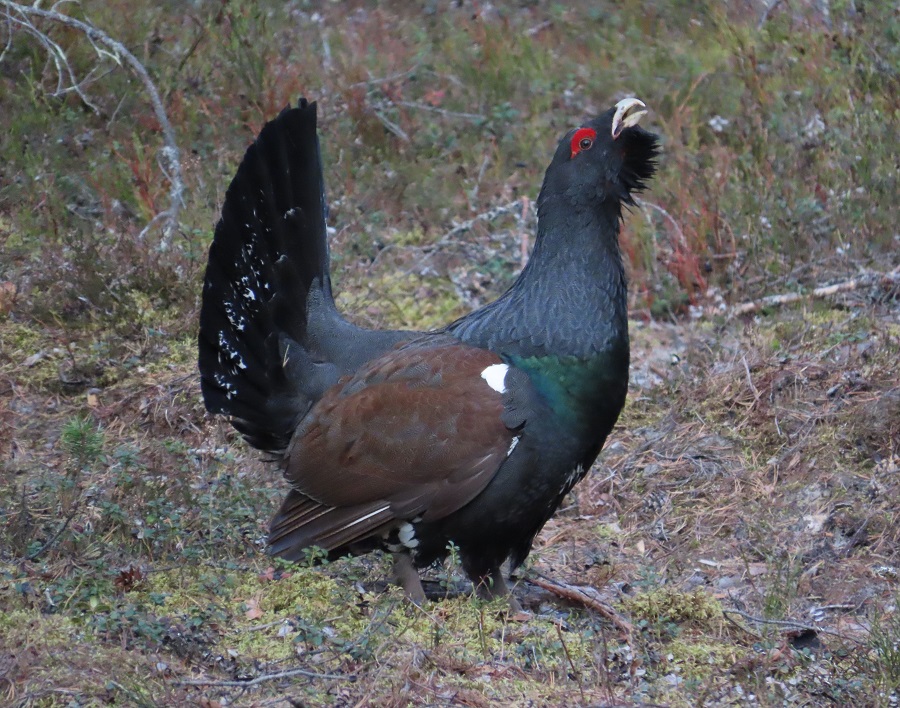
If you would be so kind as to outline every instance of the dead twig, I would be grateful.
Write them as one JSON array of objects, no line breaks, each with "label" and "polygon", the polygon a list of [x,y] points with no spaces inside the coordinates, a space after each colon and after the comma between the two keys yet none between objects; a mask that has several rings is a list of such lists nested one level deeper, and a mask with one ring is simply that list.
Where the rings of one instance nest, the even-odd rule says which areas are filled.
[{"label": "dead twig", "polygon": [[54,535],[39,548],[26,557],[26,560],[31,561],[36,559],[49,549],[53,547],[61,536],[67,529],[77,513],[79,509],[82,499],[81,492],[78,497],[74,502],[71,510],[60,527]]},{"label": "dead twig", "polygon": [[198,686],[231,687],[247,688],[255,686],[265,682],[296,676],[302,676],[317,679],[356,681],[356,675],[345,675],[318,673],[304,669],[296,668],[272,674],[264,674],[250,680],[231,680],[221,681],[200,679],[192,680],[181,680],[173,681],[173,685]]},{"label": "dead twig", "polygon": [[554,625],[562,647],[571,670],[571,675],[577,679],[583,705],[587,703],[583,684],[581,676],[581,673],[576,666],[571,656],[559,622],[553,624]]},{"label": "dead twig", "polygon": [[681,227],[676,219],[666,210],[658,204],[636,197],[635,201],[639,207],[643,210],[649,219],[649,211],[653,210],[659,213],[671,226],[678,239],[680,245],[682,249],[687,250],[688,246],[687,240]]},{"label": "dead twig", "polygon": [[727,621],[743,632],[758,639],[763,639],[762,635],[757,631],[740,623],[734,618],[729,615],[727,610],[723,610],[723,615],[726,621]]},{"label": "dead twig", "polygon": [[392,121],[381,111],[376,108],[372,108],[374,114],[388,131],[400,139],[407,144],[411,143],[411,140],[409,136],[399,125]]},{"label": "dead twig", "polygon": [[447,117],[467,119],[476,122],[482,122],[486,121],[485,115],[463,112],[453,111],[430,105],[416,102],[398,100],[392,102],[398,105],[413,109],[426,111],[436,113]]},{"label": "dead twig", "polygon": [[456,225],[435,242],[421,249],[426,252],[440,249],[447,245],[458,235],[472,229],[476,223],[483,221],[489,222],[506,215],[512,214],[521,209],[523,221],[527,212],[534,210],[533,202],[529,200],[518,199],[503,205],[496,206],[469,219]]},{"label": "dead twig", "polygon": [[842,292],[850,291],[869,286],[879,282],[892,285],[900,284],[900,268],[896,268],[888,273],[874,272],[866,272],[855,278],[830,285],[818,287],[809,292],[789,293],[767,296],[755,301],[750,301],[734,306],[729,313],[731,317],[758,312],[764,308],[780,306],[808,299],[820,299],[832,296]]},{"label": "dead twig", "polygon": [[259,625],[254,625],[238,631],[246,632],[261,631],[286,625],[291,626],[291,621],[287,618],[268,623]]},{"label": "dead twig", "polygon": [[634,631],[633,625],[625,619],[608,605],[597,598],[591,596],[587,591],[597,592],[592,588],[580,587],[536,575],[529,575],[527,581],[565,599],[581,604],[590,609],[596,611],[611,622],[629,637]]},{"label": "dead twig", "polygon": [[355,88],[380,84],[386,84],[408,76],[417,71],[419,65],[415,65],[404,71],[381,77],[373,77],[366,80],[350,84],[347,88]]},{"label": "dead twig", "polygon": [[389,244],[379,251],[369,267],[373,267],[377,265],[385,254],[401,248],[405,251],[415,251],[421,254],[415,264],[408,272],[419,268],[429,254],[440,251],[457,243],[455,239],[458,235],[470,230],[479,222],[491,222],[501,217],[512,214],[516,215],[520,230],[524,233],[524,224],[527,220],[528,215],[535,214],[534,202],[526,197],[508,203],[496,206],[469,219],[456,225],[434,242],[426,245],[414,245],[399,247],[393,244]]},{"label": "dead twig", "polygon": [[522,206],[522,210],[519,222],[520,226],[520,268],[524,269],[527,264],[531,250],[527,231],[524,226],[531,211],[531,200],[526,196],[521,197]]},{"label": "dead twig", "polygon": [[384,254],[401,248],[405,251],[414,251],[421,254],[416,263],[408,272],[419,267],[427,255],[462,244],[455,238],[461,234],[471,230],[480,222],[492,222],[502,217],[510,215],[515,216],[518,230],[522,233],[525,244],[520,243],[520,251],[528,246],[525,226],[530,218],[536,218],[536,208],[533,200],[528,197],[522,197],[514,201],[504,204],[495,206],[474,216],[470,219],[458,223],[434,242],[422,245],[410,245],[401,247],[390,244],[381,249],[369,266],[374,267]]},{"label": "dead twig", "polygon": [[[791,620],[779,620],[757,617],[735,608],[730,609],[723,609],[723,616],[736,624],[738,624],[729,618],[730,613],[736,614],[748,620],[761,624],[765,624],[784,627],[791,629],[796,629],[835,636],[843,640],[848,640],[860,644],[866,643],[855,638],[827,628],[810,625]],[[746,631],[750,631],[746,629],[742,627]]]},{"label": "dead twig", "polygon": [[81,88],[89,80],[93,80],[93,71],[81,81],[77,80],[65,50],[32,22],[33,18],[40,18],[71,27],[83,33],[101,59],[108,59],[121,66],[124,62],[140,79],[150,100],[153,110],[162,130],[164,143],[158,154],[159,166],[170,185],[168,208],[154,216],[139,234],[140,239],[158,222],[164,222],[161,249],[168,249],[170,237],[178,227],[178,215],[183,204],[184,185],[179,151],[174,131],[169,121],[157,88],[143,65],[124,45],[93,25],[53,10],[45,10],[34,5],[24,5],[6,0],[0,0],[0,4],[4,9],[9,29],[15,28],[33,37],[44,47],[56,67],[58,79],[56,96],[70,91],[76,93],[83,102],[95,112],[100,113]]},{"label": "dead twig", "polygon": [[757,24],[757,30],[760,30],[765,25],[773,11],[781,4],[782,0],[771,0],[771,2],[764,2],[765,7]]}]

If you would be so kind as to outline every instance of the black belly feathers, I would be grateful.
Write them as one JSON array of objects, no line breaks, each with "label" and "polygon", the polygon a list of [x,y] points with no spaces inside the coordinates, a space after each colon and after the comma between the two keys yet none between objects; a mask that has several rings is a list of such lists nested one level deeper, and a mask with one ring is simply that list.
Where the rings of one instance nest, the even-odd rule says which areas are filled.
[{"label": "black belly feathers", "polygon": [[269,548],[277,556],[297,561],[313,546],[333,556],[379,548],[397,553],[399,579],[412,597],[422,599],[421,586],[414,570],[445,556],[450,543],[456,545],[466,571],[476,584],[487,580],[487,595],[506,592],[499,566],[508,558],[514,567],[526,557],[536,534],[593,462],[624,404],[628,373],[628,343],[624,277],[617,239],[622,208],[654,173],[657,138],[636,126],[644,104],[627,98],[606,113],[564,136],[548,169],[538,202],[539,224],[534,256],[509,292],[495,302],[435,333],[366,330],[348,323],[336,310],[331,292],[323,183],[316,128],[316,106],[303,101],[268,124],[250,147],[228,191],[211,250],[203,292],[199,362],[204,399],[210,412],[226,414],[252,445],[275,455],[291,489],[270,525]]}]

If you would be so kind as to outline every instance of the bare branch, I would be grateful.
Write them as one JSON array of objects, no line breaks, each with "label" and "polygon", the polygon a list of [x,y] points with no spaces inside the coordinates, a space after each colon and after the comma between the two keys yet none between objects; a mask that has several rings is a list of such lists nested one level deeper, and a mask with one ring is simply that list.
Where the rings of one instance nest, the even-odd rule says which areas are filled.
[{"label": "bare branch", "polygon": [[0,51],[0,64],[3,61],[12,44],[13,31],[12,26],[12,19],[7,12],[6,16],[7,24],[7,40],[5,45],[2,51]]},{"label": "bare branch", "polygon": [[38,549],[27,556],[25,560],[32,561],[36,559],[55,544],[69,526],[79,509],[82,498],[80,491],[79,495],[73,504],[70,512],[56,533]]},{"label": "bare branch", "polygon": [[387,130],[399,138],[404,142],[408,144],[412,142],[408,134],[397,124],[386,117],[382,111],[375,107],[372,108],[375,115]]},{"label": "bare branch", "polygon": [[857,638],[826,628],[822,627],[789,620],[778,620],[754,616],[735,608],[722,609],[724,617],[729,618],[729,614],[736,614],[746,619],[759,624],[765,624],[787,628],[826,634],[835,636],[841,639],[851,641],[860,644],[865,643]]},{"label": "bare branch", "polygon": [[757,25],[757,30],[760,30],[765,25],[773,11],[781,4],[782,0],[772,0],[769,2],[764,2],[765,7]]},{"label": "bare branch", "polygon": [[483,122],[487,119],[484,115],[464,112],[453,111],[422,103],[399,100],[394,102],[395,104],[414,109],[436,113],[447,117],[467,119],[476,122]]},{"label": "bare branch", "polygon": [[627,636],[631,636],[634,630],[634,626],[606,603],[597,597],[597,591],[593,588],[585,586],[577,586],[544,577],[536,574],[529,574],[526,579],[531,583],[551,592],[560,597],[580,604],[597,612],[610,621]]},{"label": "bare branch", "polygon": [[755,301],[750,301],[734,306],[729,313],[732,316],[736,316],[755,313],[765,308],[780,306],[808,299],[820,299],[832,296],[842,292],[852,291],[862,287],[870,286],[880,282],[886,285],[900,286],[900,267],[888,273],[872,272],[866,272],[855,278],[826,286],[822,286],[808,292],[787,293],[767,296]]},{"label": "bare branch", "polygon": [[272,674],[261,675],[251,680],[244,681],[236,680],[219,681],[211,680],[183,680],[173,681],[174,685],[199,686],[238,687],[244,688],[251,687],[269,681],[296,676],[303,676],[311,678],[320,679],[352,681],[356,680],[355,675],[344,675],[319,673],[303,669],[296,668]]},{"label": "bare branch", "polygon": [[[435,242],[422,249],[427,251],[439,249],[447,245],[458,235],[472,229],[476,223],[484,221],[489,222],[493,221],[502,216],[510,214],[514,214],[521,208],[524,214],[525,208],[521,198],[503,205],[496,206],[469,219],[456,225]],[[530,202],[531,208],[533,211],[533,202]]]},{"label": "bare branch", "polygon": [[635,201],[647,215],[650,209],[654,210],[661,214],[664,218],[672,227],[680,242],[682,248],[687,250],[687,241],[682,229],[677,221],[671,214],[658,204],[636,197]]},{"label": "bare branch", "polygon": [[45,33],[32,23],[33,18],[45,19],[74,28],[82,32],[91,44],[100,60],[109,59],[120,65],[125,64],[139,77],[149,97],[155,115],[162,129],[164,145],[159,151],[158,158],[161,169],[170,184],[168,208],[154,216],[138,236],[142,239],[155,224],[163,222],[163,239],[159,247],[166,251],[171,237],[178,225],[178,215],[183,204],[184,186],[179,151],[175,135],[156,86],[143,65],[125,46],[91,24],[56,11],[62,2],[55,3],[52,10],[45,10],[35,5],[24,5],[6,0],[0,0],[0,4],[4,9],[10,36],[6,46],[0,54],[0,61],[4,57],[10,44],[13,28],[22,31],[36,39],[44,48],[56,67],[58,79],[56,95],[61,95],[67,92],[75,92],[86,105],[99,115],[99,111],[83,92],[82,87],[97,80],[94,70],[79,82],[64,50]]},{"label": "bare branch", "polygon": [[386,83],[408,76],[416,71],[419,65],[415,65],[406,71],[404,71],[382,77],[374,77],[367,80],[350,84],[348,88],[353,88]]}]

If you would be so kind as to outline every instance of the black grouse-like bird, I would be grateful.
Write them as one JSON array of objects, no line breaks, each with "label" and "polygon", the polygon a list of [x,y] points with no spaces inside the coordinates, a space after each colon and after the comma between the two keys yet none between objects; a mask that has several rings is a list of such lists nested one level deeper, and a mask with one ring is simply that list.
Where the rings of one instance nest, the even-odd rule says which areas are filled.
[{"label": "black grouse-like bird", "polygon": [[227,416],[252,446],[275,455],[291,488],[270,527],[270,552],[286,559],[299,559],[311,545],[325,549],[332,557],[382,548],[395,552],[397,579],[415,601],[424,597],[417,570],[445,557],[452,541],[468,575],[484,595],[509,594],[500,567],[509,558],[514,569],[527,557],[536,534],[594,462],[625,402],[629,368],[626,282],[618,241],[622,210],[655,172],[658,138],[636,125],[646,111],[638,99],[628,99],[563,136],[546,173],[539,197],[537,235],[531,259],[511,288],[500,299],[434,332],[372,331],[349,324],[336,310],[331,289],[323,175],[316,128],[316,104],[303,101],[265,126],[244,158],[228,190],[209,255],[200,320],[199,364],[207,410]]}]

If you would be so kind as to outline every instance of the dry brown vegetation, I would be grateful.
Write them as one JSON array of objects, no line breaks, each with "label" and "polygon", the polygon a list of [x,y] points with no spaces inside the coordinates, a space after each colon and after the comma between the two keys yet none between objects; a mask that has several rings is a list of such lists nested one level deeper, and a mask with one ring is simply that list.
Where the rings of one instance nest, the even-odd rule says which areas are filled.
[{"label": "dry brown vegetation", "polygon": [[[106,0],[58,8],[111,33],[144,65],[157,86],[180,147],[186,198],[174,234],[149,221],[167,206],[172,187],[156,157],[166,138],[139,80],[93,48],[78,29],[35,18],[35,25],[63,51],[74,73],[57,82],[58,65],[8,2],[0,2],[0,410],[0,705],[516,705],[898,705],[900,690],[900,299],[896,153],[900,18],[888,2],[677,2],[326,3],[161,3],[149,6]],[[628,93],[646,100],[666,151],[654,189],[627,220],[622,240],[631,264],[634,359],[629,405],[599,462],[541,534],[515,590],[530,613],[516,616],[470,597],[453,562],[429,572],[430,590],[446,598],[416,609],[383,583],[388,563],[376,555],[329,564],[274,565],[261,551],[267,523],[284,485],[226,424],[205,416],[196,379],[194,338],[205,252],[225,188],[245,147],[265,120],[302,94],[319,100],[340,305],[360,322],[377,326],[435,326],[497,295],[517,274],[533,223],[530,204],[558,132]],[[805,297],[817,287],[852,281],[824,297]],[[795,292],[804,296],[783,306],[761,298]],[[763,306],[735,316],[744,301]]]}]

